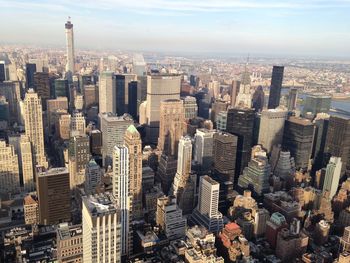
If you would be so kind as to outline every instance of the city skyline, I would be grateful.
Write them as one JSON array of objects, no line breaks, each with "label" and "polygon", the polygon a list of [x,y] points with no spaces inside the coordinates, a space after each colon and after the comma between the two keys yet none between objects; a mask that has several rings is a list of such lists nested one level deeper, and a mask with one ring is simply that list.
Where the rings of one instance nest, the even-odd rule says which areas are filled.
[{"label": "city skyline", "polygon": [[347,56],[347,48],[350,43],[350,38],[347,32],[350,22],[346,17],[350,7],[350,2],[346,0],[338,0],[330,2],[321,0],[308,1],[305,5],[302,1],[223,1],[178,1],[156,0],[147,1],[133,0],[129,1],[115,0],[87,1],[74,3],[64,0],[54,1],[14,1],[0,0],[0,22],[8,26],[0,28],[3,43],[14,43],[64,47],[65,37],[61,27],[70,15],[75,28],[75,41],[76,49],[121,49],[147,51],[172,52],[198,52],[241,53],[281,55]]}]

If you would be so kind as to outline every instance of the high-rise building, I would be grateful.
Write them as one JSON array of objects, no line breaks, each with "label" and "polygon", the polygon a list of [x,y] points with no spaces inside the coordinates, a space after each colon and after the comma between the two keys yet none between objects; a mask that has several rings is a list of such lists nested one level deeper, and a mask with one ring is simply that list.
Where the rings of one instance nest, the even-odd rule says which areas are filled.
[{"label": "high-rise building", "polygon": [[20,142],[20,158],[22,171],[23,183],[25,190],[29,191],[33,191],[35,188],[34,173],[33,164],[32,149],[31,144],[29,138],[25,135],[21,135]]},{"label": "high-rise building", "polygon": [[90,194],[94,194],[96,189],[96,188],[101,181],[102,173],[100,166],[98,165],[94,159],[91,159],[86,166],[85,171],[85,177],[84,188],[86,193]]},{"label": "high-rise building", "polygon": [[257,112],[261,112],[263,110],[265,103],[265,95],[262,86],[258,86],[258,87],[255,91],[253,95],[252,101],[253,100],[252,106],[255,110]]},{"label": "high-rise building", "polygon": [[344,252],[344,251],[346,252],[350,252],[350,226],[346,226],[348,227],[345,227],[343,235],[341,239],[340,238],[341,251]]},{"label": "high-rise building", "polygon": [[296,169],[307,169],[309,165],[309,161],[311,157],[312,148],[314,133],[314,124],[306,119],[294,117],[293,116],[286,120],[285,123],[282,147],[290,151],[292,157],[294,157]]},{"label": "high-rise building", "polygon": [[268,109],[274,109],[278,107],[280,103],[280,101],[282,85],[283,80],[284,68],[283,66],[273,66],[271,82],[269,98],[268,105]]},{"label": "high-rise building", "polygon": [[27,89],[32,88],[34,88],[34,74],[36,71],[36,64],[30,63],[26,63],[26,85]]},{"label": "high-rise building", "polygon": [[58,137],[63,140],[69,140],[71,133],[70,134],[71,120],[71,116],[69,113],[65,112],[61,114],[60,114],[57,122],[59,123],[56,125],[58,128]]},{"label": "high-rise building", "polygon": [[121,263],[121,247],[120,226],[121,222],[120,217],[120,210],[112,194],[106,193],[105,194],[86,196],[82,197],[83,206],[82,211],[83,244],[83,263],[103,263],[105,262],[116,263]]},{"label": "high-rise building", "polygon": [[159,136],[159,132],[160,112],[161,101],[174,99],[176,100],[180,99],[181,76],[175,75],[169,75],[153,74],[147,76],[147,92],[146,117],[148,126],[147,137],[150,142],[156,143]]},{"label": "high-rise building", "polygon": [[52,168],[48,170],[37,173],[36,183],[36,187],[38,196],[39,206],[39,220],[40,224],[48,225],[57,224],[63,222],[69,222],[71,219],[71,201],[69,179],[69,173],[67,167],[62,167],[58,168]]},{"label": "high-rise building", "polygon": [[5,61],[0,61],[0,82],[2,82],[6,80],[7,80],[6,71]]},{"label": "high-rise building", "polygon": [[275,248],[276,246],[278,232],[284,227],[287,226],[287,222],[285,217],[280,213],[278,212],[274,212],[266,223],[266,230],[265,234],[267,242],[269,243],[272,248]]},{"label": "high-rise building", "polygon": [[229,133],[223,132],[216,132],[213,136],[213,166],[215,175],[220,183],[224,183],[228,181],[233,183],[234,181],[236,165],[237,147],[238,137]]},{"label": "high-rise building", "polygon": [[132,216],[132,195],[130,190],[130,186],[129,159],[129,149],[125,146],[121,146],[117,145],[114,147],[113,162],[113,179],[112,177],[113,185],[113,194],[116,198],[117,203],[120,209],[121,225],[121,255],[128,255],[132,253],[132,243],[133,245],[131,224]]},{"label": "high-rise building", "polygon": [[237,152],[236,167],[235,174],[236,180],[243,171],[243,169],[247,166],[250,159],[251,152],[251,148],[253,145],[253,135],[254,127],[255,113],[253,109],[245,108],[232,108],[228,110],[226,131],[238,137]]},{"label": "high-rise building", "polygon": [[108,113],[106,112],[116,113],[117,108],[116,91],[116,78],[113,72],[107,71],[109,72],[103,72],[100,74],[99,83],[99,96],[98,94],[99,100],[99,113]]},{"label": "high-rise building", "polygon": [[133,73],[137,75],[138,76],[144,76],[146,73],[146,64],[144,58],[142,54],[135,54],[133,58]]},{"label": "high-rise building", "polygon": [[216,129],[220,131],[226,131],[227,125],[227,111],[223,111],[219,112],[216,116],[216,121],[215,119],[216,125]]},{"label": "high-rise building", "polygon": [[178,207],[176,199],[173,195],[168,197],[164,196],[157,199],[156,223],[165,233],[168,239],[173,240],[184,237],[186,232],[186,225],[187,227],[186,219],[182,215],[182,210]]},{"label": "high-rise building", "polygon": [[136,81],[132,81],[128,83],[128,105],[127,103],[128,109],[128,113],[136,120],[137,120],[138,112],[138,82]]},{"label": "high-rise building", "polygon": [[66,51],[67,59],[66,68],[66,72],[70,74],[70,78],[71,78],[75,71],[75,64],[74,45],[73,25],[71,22],[69,17],[69,19],[65,24],[66,40]]},{"label": "high-rise building", "polygon": [[200,177],[199,190],[199,196],[197,208],[194,211],[191,218],[194,223],[205,226],[209,231],[214,232],[219,232],[223,227],[223,221],[222,214],[218,210],[219,200],[219,196],[220,184],[208,176],[207,175]]},{"label": "high-rise building", "polygon": [[183,134],[184,128],[184,114],[183,101],[179,99],[169,99],[161,101],[160,105],[159,124],[159,128],[158,149],[166,154],[173,156],[177,154],[177,148],[179,140]]},{"label": "high-rise building", "polygon": [[38,72],[34,73],[34,89],[35,91],[41,99],[44,112],[46,109],[46,105],[47,100],[51,98],[50,88],[50,84],[49,73],[43,72]]},{"label": "high-rise building", "polygon": [[331,95],[323,94],[319,93],[313,94],[311,94],[307,95],[303,108],[303,113],[304,117],[307,113],[311,112],[314,116],[318,114],[319,113],[328,113],[330,109],[331,105],[331,101],[332,99]]},{"label": "high-rise building", "polygon": [[217,100],[212,104],[211,115],[211,120],[214,124],[216,121],[217,116],[220,112],[224,111],[227,111],[228,105],[225,101],[221,100]]},{"label": "high-rise building", "polygon": [[10,123],[16,123],[20,122],[21,112],[20,106],[21,100],[21,89],[20,82],[18,81],[3,81],[5,82],[0,82],[0,96],[4,96],[5,97],[7,102],[8,102],[9,112],[9,119]]},{"label": "high-rise building", "polygon": [[272,146],[282,144],[284,126],[288,113],[286,109],[280,107],[275,109],[266,109],[261,112],[261,118],[260,122],[259,133],[258,144],[261,144],[267,151],[269,154],[272,150]]},{"label": "high-rise building", "polygon": [[85,133],[86,123],[85,118],[82,112],[77,111],[73,112],[71,119],[70,128],[71,137],[72,136],[83,136],[87,133]]},{"label": "high-rise building", "polygon": [[211,167],[213,163],[213,137],[215,133],[215,131],[202,128],[196,130],[195,138],[194,151],[194,158],[195,162],[199,164],[201,166],[201,170],[203,171],[207,171],[212,168]]},{"label": "high-rise building", "polygon": [[328,132],[327,132],[325,148],[324,152],[326,156],[334,156],[341,157],[342,164],[341,177],[345,174],[348,176],[350,175],[350,118],[342,116],[331,116],[329,120]]},{"label": "high-rise building", "polygon": [[298,93],[298,89],[294,88],[292,88],[289,90],[288,99],[287,105],[288,111],[292,111],[296,109],[297,105]]},{"label": "high-rise building", "polygon": [[198,113],[198,108],[197,103],[195,98],[191,96],[187,96],[182,99],[183,101],[184,111],[185,119],[192,119],[196,117],[197,117]]},{"label": "high-rise building", "polygon": [[309,238],[307,235],[301,232],[296,234],[286,228],[282,228],[278,233],[277,235],[276,252],[277,257],[281,259],[284,262],[291,260],[292,261],[296,258],[301,256],[306,252],[308,244]]},{"label": "high-rise building", "polygon": [[194,207],[196,187],[196,177],[191,175],[192,148],[192,142],[190,137],[182,137],[179,142],[178,153],[177,167],[177,171],[173,183],[171,193],[176,197],[178,205],[182,210],[184,214],[191,214]]},{"label": "high-rise building", "polygon": [[85,172],[86,166],[91,158],[89,141],[89,136],[85,135],[81,136],[72,136],[69,143],[69,166],[70,184],[71,188],[75,187],[75,186],[83,184],[85,180]]},{"label": "high-rise building", "polygon": [[72,263],[70,262],[79,263],[83,263],[83,240],[82,225],[68,225],[68,223],[62,223],[57,226],[57,258],[58,262],[67,263]]},{"label": "high-rise building", "polygon": [[24,211],[25,224],[31,225],[38,224],[39,222],[39,217],[38,200],[36,196],[32,195],[27,195],[24,199],[23,205]]},{"label": "high-rise building", "polygon": [[324,153],[329,123],[329,118],[331,117],[327,114],[321,113],[316,115],[316,117],[313,122],[314,122],[315,126],[315,131],[313,147],[312,155],[313,163],[312,171],[314,172],[324,167]]},{"label": "high-rise building", "polygon": [[274,175],[286,181],[292,176],[294,176],[295,171],[296,171],[294,158],[292,157],[290,152],[285,150],[281,150],[278,155],[276,165],[273,169]]},{"label": "high-rise building", "polygon": [[236,101],[237,95],[240,89],[240,81],[236,80],[233,80],[232,82],[231,99],[231,107],[235,107],[236,105]]},{"label": "high-rise building", "polygon": [[157,172],[159,179],[160,180],[162,189],[164,193],[168,193],[170,189],[177,170],[177,160],[175,156],[171,156],[164,154],[162,154],[160,158]]},{"label": "high-rise building", "polygon": [[9,145],[7,146],[5,141],[0,140],[0,193],[8,193],[20,191],[19,190],[20,183],[19,172],[18,157],[16,153],[13,145]]},{"label": "high-rise building", "polygon": [[48,126],[51,127],[55,124],[54,123],[52,120],[52,115],[55,111],[60,109],[67,110],[68,110],[68,101],[67,97],[56,97],[58,98],[54,99],[47,100],[47,108],[46,106],[47,112],[47,118]]},{"label": "high-rise building", "polygon": [[342,162],[340,157],[331,157],[326,169],[325,179],[324,181],[323,188],[323,192],[329,192],[329,198],[334,198],[332,197],[336,194],[339,184],[340,176],[341,174]]},{"label": "high-rise building", "polygon": [[123,145],[124,134],[128,127],[134,123],[130,115],[125,114],[125,115],[117,117],[114,113],[99,113],[99,121],[102,134],[102,155],[104,166],[112,165],[112,160],[113,150],[115,145]]},{"label": "high-rise building", "polygon": [[44,141],[44,135],[42,113],[42,109],[41,102],[37,94],[31,89],[29,89],[25,96],[24,103],[24,109],[25,117],[24,115],[25,125],[26,135],[27,135],[32,145],[34,164],[37,165],[46,167],[48,166],[47,161],[45,156]]},{"label": "high-rise building", "polygon": [[55,79],[54,82],[54,96],[55,98],[60,97],[65,97],[69,99],[70,99],[70,97],[68,81],[67,79]]},{"label": "high-rise building", "polygon": [[133,210],[131,215],[133,219],[138,219],[143,218],[142,207],[142,143],[140,135],[134,125],[130,125],[125,133],[124,140],[124,145],[128,148],[129,154],[129,173],[130,189],[130,193],[132,196],[132,208]]},{"label": "high-rise building", "polygon": [[101,155],[102,141],[102,134],[100,130],[96,129],[95,129],[91,131],[90,131],[89,135],[90,139],[90,151],[92,155]]},{"label": "high-rise building", "polygon": [[94,106],[98,104],[99,100],[98,87],[95,85],[85,85],[84,88],[83,92],[84,102],[84,108],[87,109],[88,109],[92,106]]}]

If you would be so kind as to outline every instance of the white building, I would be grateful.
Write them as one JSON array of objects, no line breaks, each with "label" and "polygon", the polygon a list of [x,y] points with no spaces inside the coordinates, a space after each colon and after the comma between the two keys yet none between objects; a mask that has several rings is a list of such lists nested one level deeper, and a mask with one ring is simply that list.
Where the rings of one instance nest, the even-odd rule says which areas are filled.
[{"label": "white building", "polygon": [[183,103],[184,109],[185,119],[192,119],[198,116],[198,108],[196,100],[196,98],[191,96],[185,96],[187,97],[183,98]]},{"label": "white building", "polygon": [[77,135],[83,136],[85,135],[86,123],[85,117],[83,116],[82,112],[75,111],[72,116],[71,119],[70,130],[71,136],[79,136]]},{"label": "white building", "polygon": [[7,146],[5,141],[0,140],[0,193],[6,193],[19,191],[19,174],[18,157],[16,153],[15,155],[15,150],[13,145]]},{"label": "white building", "polygon": [[103,72],[100,74],[99,85],[99,113],[108,113],[106,112],[116,113],[116,83],[115,76],[113,72],[107,71],[109,72]]},{"label": "white building", "polygon": [[329,162],[326,168],[326,172],[324,182],[323,188],[323,192],[329,191],[329,197],[331,200],[336,193],[339,185],[340,176],[341,174],[342,162],[340,157],[331,157]]},{"label": "white building", "polygon": [[74,44],[73,26],[72,22],[68,20],[65,25],[66,37],[66,46],[67,58],[66,71],[71,74],[71,77],[74,73],[75,65]]},{"label": "white building", "polygon": [[22,169],[23,182],[25,190],[29,191],[33,191],[35,189],[34,176],[33,164],[32,151],[31,145],[28,136],[25,135],[21,135],[20,142],[20,158]]},{"label": "white building", "polygon": [[194,157],[195,162],[202,166],[202,170],[206,170],[210,168],[213,162],[213,137],[215,133],[215,131],[214,130],[210,130],[203,128],[196,130],[195,138]]},{"label": "white building", "polygon": [[82,211],[83,241],[83,263],[103,263],[107,262],[112,263],[117,263],[121,262],[120,218],[120,209],[118,208],[113,196],[108,193],[81,197],[83,206]]}]

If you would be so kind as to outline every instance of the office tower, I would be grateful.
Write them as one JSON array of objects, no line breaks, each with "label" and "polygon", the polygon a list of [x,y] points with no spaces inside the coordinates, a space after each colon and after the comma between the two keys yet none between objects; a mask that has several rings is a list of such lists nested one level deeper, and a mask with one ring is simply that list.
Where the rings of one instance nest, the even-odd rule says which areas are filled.
[{"label": "office tower", "polygon": [[253,133],[254,127],[255,113],[253,109],[243,108],[232,108],[228,109],[227,120],[227,124],[226,131],[238,137],[236,165],[235,176],[236,180],[239,176],[243,171],[243,170],[247,165],[250,159],[251,152],[251,148],[253,143]]},{"label": "office tower", "polygon": [[101,129],[102,135],[102,154],[104,166],[112,165],[112,161],[113,149],[115,145],[123,145],[124,134],[128,127],[134,123],[130,115],[125,114],[125,115],[117,117],[114,113],[99,113],[99,121]]},{"label": "office tower", "polygon": [[136,120],[137,120],[138,112],[138,82],[136,81],[132,81],[128,83],[128,113]]},{"label": "office tower", "polygon": [[8,124],[10,119],[9,112],[9,104],[6,100],[5,96],[0,96],[0,119],[1,127],[4,127],[2,128],[7,129]]},{"label": "office tower", "polygon": [[99,83],[99,113],[108,113],[106,112],[116,113],[117,106],[116,103],[117,103],[116,98],[116,78],[113,72],[107,71],[109,72],[103,72],[100,74]]},{"label": "office tower", "polygon": [[288,111],[292,111],[296,109],[297,105],[298,95],[298,89],[294,88],[292,88],[289,90],[288,99],[287,105]]},{"label": "office tower", "polygon": [[82,211],[83,245],[83,263],[103,263],[105,262],[116,263],[121,263],[121,241],[120,234],[121,228],[120,210],[112,194],[106,193],[105,194],[86,196],[82,197],[82,202],[83,206]]},{"label": "office tower", "polygon": [[294,176],[296,170],[295,166],[295,162],[293,157],[291,157],[291,153],[288,151],[283,150],[279,152],[278,158],[276,164],[273,171],[276,176],[288,182],[290,178]]},{"label": "office tower", "polygon": [[287,118],[288,112],[285,108],[279,107],[275,109],[266,109],[261,112],[261,118],[260,122],[259,133],[258,144],[260,144],[266,149],[268,153],[271,153],[273,145],[277,145],[282,144],[284,126],[286,118]]},{"label": "office tower", "polygon": [[80,111],[83,110],[84,104],[84,98],[82,94],[78,94],[78,92],[75,96],[74,101],[74,107],[75,109]]},{"label": "office tower", "polygon": [[9,193],[18,191],[20,185],[19,172],[18,157],[16,153],[15,154],[15,149],[13,145],[9,145],[7,146],[5,141],[0,140],[0,193]]},{"label": "office tower", "polygon": [[343,235],[341,239],[340,240],[341,251],[344,252],[344,251],[346,252],[350,252],[350,226],[346,226],[348,227],[345,227]]},{"label": "office tower", "polygon": [[182,215],[182,210],[178,207],[175,196],[171,196],[167,197],[165,196],[157,199],[156,222],[157,225],[164,231],[166,235],[169,240],[173,240],[184,237],[186,232],[186,225],[187,227],[186,219]]},{"label": "office tower", "polygon": [[200,176],[199,190],[199,195],[197,208],[194,211],[191,219],[197,224],[205,226],[209,231],[214,232],[219,232],[223,227],[223,221],[222,214],[218,211],[219,197],[220,184],[208,176],[206,175],[201,177]]},{"label": "office tower", "polygon": [[29,138],[25,135],[21,135],[20,142],[20,158],[22,171],[23,183],[25,190],[29,191],[33,191],[35,188],[34,175],[33,164],[32,149],[31,144]]},{"label": "office tower", "polygon": [[255,219],[254,230],[255,237],[260,237],[264,235],[266,231],[266,224],[270,217],[270,213],[264,208],[260,208],[255,212],[254,221]]},{"label": "office tower", "polygon": [[325,179],[324,181],[323,188],[323,192],[329,192],[329,198],[334,198],[332,197],[336,194],[339,184],[340,176],[341,174],[342,162],[340,157],[331,157],[326,169]]},{"label": "office tower", "polygon": [[306,252],[308,244],[309,238],[306,234],[302,233],[303,232],[296,234],[292,233],[289,229],[285,228],[283,228],[278,232],[277,236],[276,251],[276,256],[284,262],[288,261],[292,261],[296,258],[300,257]]},{"label": "office tower", "polygon": [[91,157],[90,153],[89,136],[85,135],[82,136],[78,135],[70,138],[69,147],[69,166],[70,184],[71,188],[75,187],[75,186],[83,184],[85,180],[85,169]]},{"label": "office tower", "polygon": [[329,120],[328,130],[326,138],[325,151],[325,157],[330,156],[334,156],[341,157],[342,164],[341,177],[345,174],[348,176],[350,175],[350,161],[349,163],[350,155],[350,118],[343,116],[331,116]]},{"label": "office tower", "polygon": [[117,74],[113,77],[115,77],[116,93],[116,112],[118,116],[122,115],[127,112],[126,107],[125,98],[126,96],[125,83],[126,82],[125,75],[120,74]]},{"label": "office tower", "polygon": [[215,119],[216,125],[217,130],[222,131],[226,131],[227,125],[227,111],[223,111],[219,112],[216,116],[216,121]]},{"label": "office tower", "polygon": [[225,101],[221,100],[217,100],[212,104],[211,115],[211,120],[214,124],[216,122],[216,118],[219,113],[223,111],[227,111],[228,105]]},{"label": "office tower", "polygon": [[285,125],[284,129],[283,138],[282,148],[289,150],[293,158],[294,157],[296,169],[307,169],[309,165],[309,161],[311,157],[312,146],[313,142],[314,130],[314,124],[307,119],[292,117],[285,121]]},{"label": "office tower", "polygon": [[231,104],[230,102],[231,107],[235,107],[236,105],[236,101],[237,95],[240,89],[240,81],[236,80],[234,80],[232,81],[231,98]]},{"label": "office tower", "polygon": [[26,67],[25,65],[26,71],[26,85],[27,89],[32,88],[34,88],[34,75],[36,71],[36,64],[30,63],[26,63]]},{"label": "office tower", "polygon": [[308,94],[305,101],[303,108],[303,115],[306,115],[306,113],[310,112],[314,115],[316,115],[319,113],[328,113],[330,109],[331,105],[331,101],[332,99],[331,95],[328,95],[320,93],[315,93],[313,94]]},{"label": "office tower", "polygon": [[157,172],[157,174],[161,183],[162,190],[164,193],[168,193],[170,189],[177,170],[177,160],[175,156],[171,156],[164,154],[162,154],[160,158],[158,167]]},{"label": "office tower", "polygon": [[32,89],[29,89],[25,96],[24,103],[24,109],[25,117],[24,115],[25,123],[26,135],[27,135],[32,145],[34,164],[37,165],[46,167],[48,166],[47,161],[45,156],[44,143],[43,127],[42,110],[40,98],[38,96]]},{"label": "office tower", "polygon": [[20,121],[21,111],[20,107],[21,97],[21,89],[20,82],[18,81],[7,81],[3,82],[0,82],[0,96],[4,96],[5,97],[9,107],[9,120],[11,124],[15,123]]},{"label": "office tower", "polygon": [[102,173],[100,166],[98,165],[94,159],[91,159],[87,164],[85,170],[85,177],[84,188],[86,193],[90,194],[94,194],[96,189],[96,188],[101,181]]},{"label": "office tower", "polygon": [[320,113],[318,114],[317,114],[313,122],[314,122],[315,126],[315,131],[313,147],[312,156],[313,162],[313,166],[312,168],[313,172],[314,172],[324,167],[324,153],[327,135],[328,128],[329,124],[329,120],[330,116],[328,114]]},{"label": "office tower", "polygon": [[63,140],[69,140],[70,136],[71,119],[71,115],[70,114],[65,112],[66,113],[60,114],[58,121],[58,137]]},{"label": "office tower", "polygon": [[124,145],[128,148],[129,154],[129,173],[130,189],[130,193],[132,196],[132,219],[138,219],[143,218],[142,205],[142,143],[140,135],[134,125],[130,125],[126,131],[124,137]]},{"label": "office tower", "polygon": [[202,90],[196,93],[196,95],[195,95],[198,107],[198,117],[204,118],[205,119],[209,119],[209,111],[211,103],[211,97],[206,89],[202,89]]},{"label": "office tower", "polygon": [[52,116],[51,116],[55,111],[60,109],[67,110],[68,110],[68,102],[67,97],[56,97],[58,98],[54,99],[47,100],[47,105],[46,110],[47,108],[47,114],[48,126],[51,127],[55,124],[52,121],[51,123]]},{"label": "office tower", "polygon": [[84,107],[85,109],[89,109],[92,106],[97,105],[99,100],[98,95],[98,87],[95,85],[85,85],[84,88],[83,92],[84,102]]},{"label": "office tower", "polygon": [[207,171],[211,168],[213,161],[213,137],[215,133],[215,131],[202,128],[196,130],[195,138],[194,151],[194,161],[200,165],[202,171]]},{"label": "office tower", "polygon": [[208,87],[209,91],[213,97],[214,99],[219,97],[220,91],[220,82],[215,80],[208,82]]},{"label": "office tower", "polygon": [[57,224],[61,222],[69,222],[71,219],[70,208],[71,210],[71,200],[69,180],[69,173],[67,167],[62,167],[58,168],[52,168],[48,170],[39,172],[37,173],[36,182],[36,187],[38,196],[39,206],[39,223],[41,224],[48,225]]},{"label": "office tower", "polygon": [[146,73],[146,64],[144,58],[142,54],[134,54],[133,59],[133,73],[137,75],[138,76],[144,76]]},{"label": "office tower", "polygon": [[37,197],[34,195],[27,195],[24,199],[23,206],[24,214],[25,224],[29,225],[33,225],[38,224],[39,220],[39,216],[38,201]]},{"label": "office tower", "polygon": [[198,113],[198,108],[197,103],[195,98],[191,96],[187,96],[182,99],[183,100],[183,104],[184,110],[185,119],[192,119],[196,117],[197,117]]},{"label": "office tower", "polygon": [[159,128],[158,149],[166,154],[173,156],[177,154],[177,148],[179,140],[183,134],[184,128],[184,111],[183,104],[182,100],[178,99],[169,99],[161,101],[160,105],[159,124]]},{"label": "office tower", "polygon": [[74,45],[73,25],[71,22],[69,17],[69,20],[65,23],[66,41],[66,52],[67,60],[66,67],[66,71],[70,76],[71,79],[75,71],[75,64]]},{"label": "office tower", "polygon": [[214,172],[220,183],[223,183],[227,181],[234,182],[234,178],[236,166],[237,146],[238,140],[237,136],[224,132],[216,132],[213,136],[213,164]]},{"label": "office tower", "polygon": [[48,72],[48,60],[46,59],[37,58],[33,59],[29,59],[28,63],[29,62],[31,64],[35,64],[36,66],[36,71],[39,72]]},{"label": "office tower", "polygon": [[261,112],[263,110],[265,103],[265,95],[262,86],[258,86],[258,87],[253,94],[252,102],[252,106],[255,110],[255,112]]},{"label": "office tower", "polygon": [[267,220],[266,225],[266,230],[265,234],[267,242],[269,243],[272,248],[274,248],[276,247],[277,239],[278,232],[284,227],[287,225],[287,222],[285,218],[281,213],[277,212],[276,212],[272,214],[269,220]]},{"label": "office tower", "polygon": [[113,189],[113,194],[116,198],[117,203],[120,210],[120,215],[121,229],[120,233],[121,239],[121,254],[122,256],[131,254],[133,242],[132,237],[132,227],[131,223],[132,219],[132,201],[133,197],[130,188],[131,180],[130,182],[129,163],[129,149],[125,146],[121,146],[117,145],[114,147],[113,160],[113,175],[112,179]]},{"label": "office tower", "polygon": [[192,142],[190,137],[182,137],[179,142],[178,153],[177,171],[174,180],[171,191],[174,196],[176,197],[178,205],[184,214],[191,214],[194,207],[196,187],[196,176],[191,175],[192,148]]},{"label": "office tower", "polygon": [[153,74],[147,76],[147,89],[146,118],[148,126],[147,135],[149,142],[156,143],[159,136],[160,109],[161,105],[161,101],[174,99],[176,100],[180,99],[181,76],[175,75],[169,75]]},{"label": "office tower", "polygon": [[6,76],[6,72],[5,61],[0,61],[0,82],[2,82],[6,80],[7,79]]},{"label": "office tower", "polygon": [[43,72],[38,72],[34,73],[34,89],[35,91],[41,99],[44,112],[46,109],[46,101],[51,98],[50,90],[49,73]]},{"label": "office tower", "polygon": [[60,97],[65,97],[69,99],[70,97],[69,91],[68,80],[66,79],[55,79],[54,82],[54,87],[55,92],[54,96],[55,98]]},{"label": "office tower", "polygon": [[74,111],[71,118],[71,124],[70,128],[71,136],[75,136],[79,135],[80,136],[84,136],[85,134],[86,123],[84,115],[83,116],[82,112],[76,111]]},{"label": "office tower", "polygon": [[271,82],[269,98],[268,105],[268,109],[274,109],[278,107],[280,103],[280,101],[282,85],[283,80],[284,68],[283,66],[273,66]]},{"label": "office tower", "polygon": [[68,225],[68,223],[62,223],[57,226],[57,233],[56,237],[57,243],[57,258],[58,262],[67,263],[72,262],[79,263],[83,262],[83,240],[82,225]]},{"label": "office tower", "polygon": [[265,193],[269,192],[269,186],[270,188],[269,182],[271,171],[271,167],[266,156],[256,155],[258,156],[253,157],[249,163],[247,167],[244,168],[243,173],[238,180],[238,184],[241,188],[245,189],[249,189],[256,193],[258,196],[262,196]]},{"label": "office tower", "polygon": [[101,155],[102,147],[102,134],[100,130],[96,129],[95,129],[91,131],[90,131],[89,135],[90,139],[90,151],[92,155]]}]

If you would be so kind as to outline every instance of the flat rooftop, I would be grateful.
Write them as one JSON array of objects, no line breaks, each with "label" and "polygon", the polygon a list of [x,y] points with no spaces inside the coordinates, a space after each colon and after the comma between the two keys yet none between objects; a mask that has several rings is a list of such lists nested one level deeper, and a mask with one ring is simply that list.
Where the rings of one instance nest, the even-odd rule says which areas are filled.
[{"label": "flat rooftop", "polygon": [[82,225],[75,225],[69,226],[68,223],[61,223],[57,228],[57,238],[60,240],[64,240],[69,239],[73,237],[78,235],[82,235]]},{"label": "flat rooftop", "polygon": [[116,204],[115,200],[112,194],[110,193],[100,193],[102,194],[97,194],[83,197],[83,201],[85,205],[89,211],[92,216],[102,216],[108,214],[113,214],[117,212],[118,208]]}]

